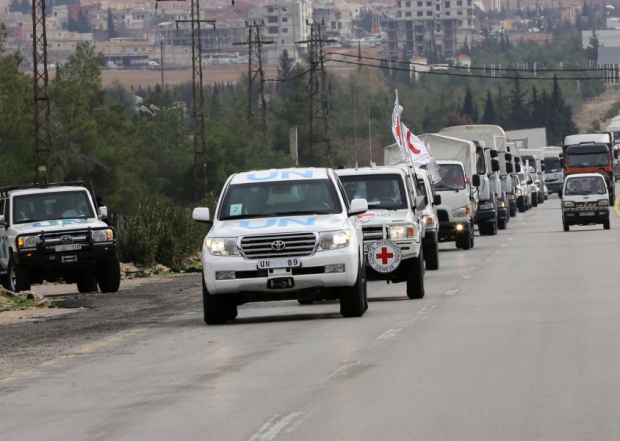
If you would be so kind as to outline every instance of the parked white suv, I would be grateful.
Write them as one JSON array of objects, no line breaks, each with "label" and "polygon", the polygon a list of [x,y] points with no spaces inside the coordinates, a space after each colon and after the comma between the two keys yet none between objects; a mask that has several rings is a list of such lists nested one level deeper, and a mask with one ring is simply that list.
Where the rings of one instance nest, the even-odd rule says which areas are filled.
[{"label": "parked white suv", "polygon": [[4,287],[15,292],[31,290],[31,284],[39,284],[45,281],[54,282],[61,278],[68,283],[77,283],[78,292],[97,291],[97,285],[102,292],[117,292],[120,285],[120,266],[116,253],[116,242],[115,231],[103,221],[107,216],[107,209],[103,206],[95,206],[88,190],[78,182],[35,185],[29,185],[0,188],[0,273]]},{"label": "parked white suv", "polygon": [[237,317],[237,306],[247,302],[286,300],[297,300],[302,304],[321,299],[340,299],[340,314],[346,317],[361,317],[368,307],[363,252],[363,242],[361,225],[357,215],[367,211],[368,206],[365,200],[359,199],[349,202],[340,181],[332,169],[320,168],[293,168],[244,172],[230,176],[224,186],[213,219],[207,207],[194,208],[193,220],[212,224],[202,247],[204,320],[208,324],[221,324]]}]

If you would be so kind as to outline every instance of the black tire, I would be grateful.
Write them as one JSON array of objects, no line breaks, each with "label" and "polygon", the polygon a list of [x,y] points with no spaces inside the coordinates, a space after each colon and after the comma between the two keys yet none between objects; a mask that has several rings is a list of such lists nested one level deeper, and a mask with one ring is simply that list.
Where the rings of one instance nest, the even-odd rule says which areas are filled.
[{"label": "black tire", "polygon": [[99,288],[102,293],[111,293],[116,292],[119,290],[121,278],[121,270],[119,261],[116,256],[110,256],[100,261],[97,266],[97,273],[96,277]]},{"label": "black tire", "polygon": [[225,324],[229,319],[231,314],[230,307],[230,303],[224,295],[213,295],[209,293],[203,278],[202,276],[203,302],[204,322],[209,325]]},{"label": "black tire", "polygon": [[423,250],[421,248],[420,255],[416,258],[407,260],[408,264],[408,268],[406,269],[407,275],[407,296],[411,299],[419,299],[423,298],[425,294],[424,287],[424,275],[425,271]]},{"label": "black tire", "polygon": [[470,245],[470,249],[473,248],[474,248],[474,228],[473,224],[471,224],[469,232],[471,233],[469,234],[470,242],[469,240]]},{"label": "black tire", "polygon": [[570,229],[569,224],[564,222],[563,225],[563,231],[568,232]]},{"label": "black tire", "polygon": [[362,263],[358,271],[356,282],[353,286],[341,288],[342,292],[340,296],[340,312],[343,317],[361,317],[367,309],[367,293],[365,268],[363,262],[360,257]]},{"label": "black tire", "polygon": [[229,320],[233,320],[237,318],[238,314],[238,310],[236,302],[231,299],[227,302],[227,311]]},{"label": "black tire", "polygon": [[12,256],[11,258],[10,256],[7,268],[7,281],[8,289],[14,292],[29,291],[31,288],[31,280],[30,273],[28,268],[22,264],[16,264]]},{"label": "black tire", "polygon": [[610,228],[610,221],[609,219],[604,221],[603,222],[603,227],[605,230],[609,230]]},{"label": "black tire", "polygon": [[424,259],[426,264],[425,268],[428,270],[439,270],[439,248],[437,238],[431,243],[426,243],[423,248]]},{"label": "black tire", "polygon": [[464,250],[469,250],[472,246],[473,238],[472,240],[473,234],[473,230],[469,229],[471,230],[465,232],[460,235],[459,236],[460,247]]},{"label": "black tire", "polygon": [[538,205],[538,193],[536,193],[532,198],[532,207],[537,207]]},{"label": "black tire", "polygon": [[301,305],[309,305],[313,304],[314,300],[315,299],[298,299],[298,303]]},{"label": "black tire", "polygon": [[517,213],[518,212],[516,207],[514,207],[509,209],[511,218],[512,217],[516,217]]},{"label": "black tire", "polygon": [[498,231],[498,227],[497,222],[490,222],[489,229],[489,235],[497,235]]},{"label": "black tire", "polygon": [[507,221],[504,219],[498,219],[498,221],[497,226],[499,230],[505,230],[507,226]]},{"label": "black tire", "polygon": [[97,291],[97,283],[96,276],[93,270],[89,269],[78,275],[77,282],[77,288],[79,293],[86,293],[93,292]]}]

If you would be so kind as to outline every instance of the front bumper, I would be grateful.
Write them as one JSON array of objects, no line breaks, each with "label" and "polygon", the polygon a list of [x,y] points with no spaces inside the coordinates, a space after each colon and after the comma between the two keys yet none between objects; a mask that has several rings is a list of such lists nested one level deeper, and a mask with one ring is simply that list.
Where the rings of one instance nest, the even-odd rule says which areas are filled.
[{"label": "front bumper", "polygon": [[[258,259],[247,259],[241,256],[213,256],[203,247],[202,253],[203,275],[207,288],[211,294],[232,294],[248,291],[271,293],[277,298],[277,293],[298,291],[311,288],[352,286],[356,283],[359,264],[358,258],[359,248],[352,243],[344,249],[315,252],[314,255],[297,257],[301,262],[301,266],[290,268],[280,268],[258,269]],[[292,286],[287,287],[270,288],[268,284],[270,279],[286,279],[292,282]]]},{"label": "front bumper", "polygon": [[471,229],[471,225],[469,220],[464,220],[462,221],[439,221],[439,227],[438,236],[439,242],[444,242],[455,241],[458,236],[464,234],[469,234]]},{"label": "front bumper", "polygon": [[46,269],[50,269],[73,266],[85,266],[94,264],[94,263],[107,257],[116,255],[116,245],[113,243],[102,243],[92,244],[82,244],[80,250],[72,250],[59,252],[55,251],[53,247],[45,247],[40,244],[36,249],[29,249],[21,250],[13,254],[16,263],[25,265],[31,267],[42,267]]},{"label": "front bumper", "polygon": [[570,225],[578,225],[599,224],[609,220],[609,211],[608,207],[594,208],[588,209],[563,209],[562,214],[563,223]]},{"label": "front bumper", "polygon": [[480,210],[476,211],[475,215],[475,219],[476,223],[483,222],[494,222],[497,220],[498,216],[498,210],[494,208],[495,209],[484,210]]}]

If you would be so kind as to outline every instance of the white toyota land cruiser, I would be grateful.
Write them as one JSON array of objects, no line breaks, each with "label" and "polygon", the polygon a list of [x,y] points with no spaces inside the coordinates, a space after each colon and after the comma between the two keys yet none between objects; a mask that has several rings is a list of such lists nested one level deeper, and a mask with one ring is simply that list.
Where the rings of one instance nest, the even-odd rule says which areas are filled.
[{"label": "white toyota land cruiser", "polygon": [[344,169],[336,170],[350,199],[363,198],[368,201],[369,211],[360,215],[364,236],[368,280],[385,280],[389,283],[407,282],[407,296],[412,299],[424,297],[424,278],[425,268],[423,252],[423,239],[425,235],[425,224],[422,219],[426,196],[418,193],[418,184],[414,173],[408,165],[379,166]]},{"label": "white toyota land cruiser", "polygon": [[341,183],[332,169],[318,168],[292,168],[245,172],[231,175],[224,185],[213,220],[207,207],[194,208],[193,220],[212,223],[202,247],[204,320],[208,324],[221,324],[237,317],[237,306],[248,302],[286,300],[297,300],[302,304],[321,299],[340,299],[340,313],[346,317],[361,317],[368,307],[367,300],[362,231],[357,215],[367,211],[367,202],[361,199],[348,201]]},{"label": "white toyota land cruiser", "polygon": [[80,182],[66,183],[16,186],[0,188],[0,276],[5,287],[14,292],[31,290],[31,284],[39,284],[45,281],[54,282],[61,278],[68,283],[77,283],[78,292],[91,292],[97,290],[97,284],[102,292],[117,292],[120,284],[120,266],[116,253],[115,231],[103,221],[107,216],[107,208],[95,206],[89,192]]}]

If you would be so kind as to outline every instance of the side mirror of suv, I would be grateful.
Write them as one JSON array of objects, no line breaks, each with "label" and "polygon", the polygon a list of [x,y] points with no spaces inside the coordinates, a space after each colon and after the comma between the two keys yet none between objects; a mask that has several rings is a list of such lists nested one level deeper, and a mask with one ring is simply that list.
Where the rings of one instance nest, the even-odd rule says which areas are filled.
[{"label": "side mirror of suv", "polygon": [[435,205],[441,205],[441,195],[436,194],[435,196],[434,194],[434,199],[433,201]]},{"label": "side mirror of suv", "polygon": [[352,199],[349,212],[349,216],[359,215],[368,211],[368,204],[366,199]]},{"label": "side mirror of suv", "polygon": [[99,206],[98,208],[100,213],[101,219],[102,220],[107,220],[108,218],[108,211],[106,206]]},{"label": "side mirror of suv", "polygon": [[472,182],[473,186],[477,187],[480,186],[481,180],[480,182],[480,177],[478,174],[474,174],[472,177]]}]

